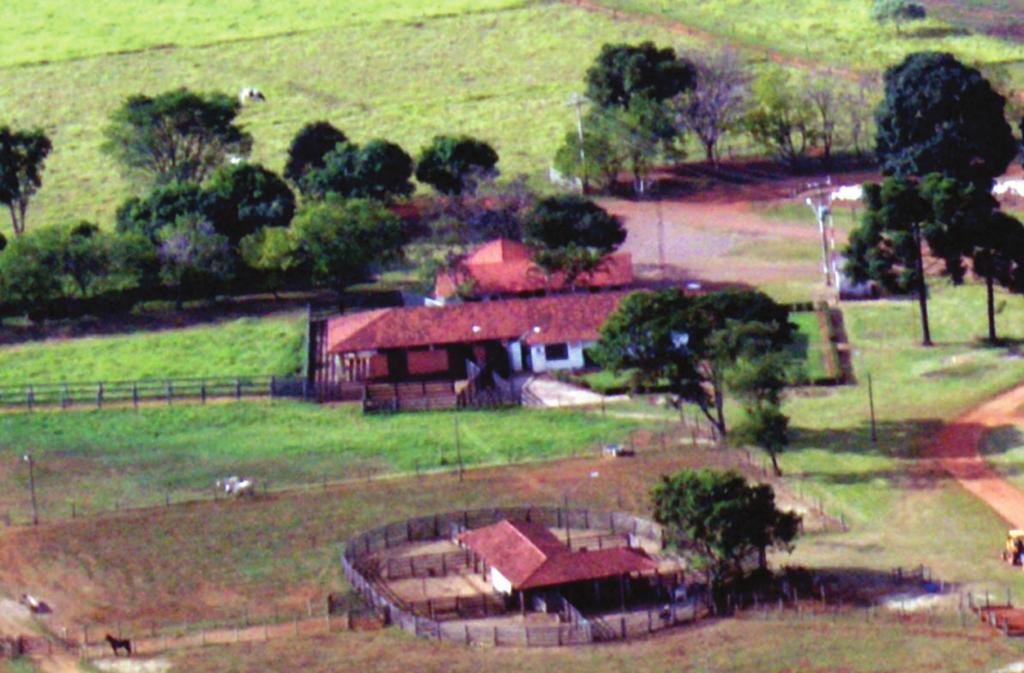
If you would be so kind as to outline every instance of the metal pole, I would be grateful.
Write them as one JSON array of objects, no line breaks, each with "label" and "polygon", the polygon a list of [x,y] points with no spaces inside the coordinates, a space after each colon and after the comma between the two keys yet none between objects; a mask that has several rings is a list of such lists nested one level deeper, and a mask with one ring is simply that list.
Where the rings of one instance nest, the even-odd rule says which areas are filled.
[{"label": "metal pole", "polygon": [[871,435],[871,441],[876,444],[877,441],[876,420],[873,393],[873,382],[871,373],[867,372],[870,419]]},{"label": "metal pole", "polygon": [[23,460],[29,464],[30,478],[30,491],[33,516],[33,525],[37,526],[39,522],[37,502],[34,475],[34,457],[29,454],[24,454]]}]

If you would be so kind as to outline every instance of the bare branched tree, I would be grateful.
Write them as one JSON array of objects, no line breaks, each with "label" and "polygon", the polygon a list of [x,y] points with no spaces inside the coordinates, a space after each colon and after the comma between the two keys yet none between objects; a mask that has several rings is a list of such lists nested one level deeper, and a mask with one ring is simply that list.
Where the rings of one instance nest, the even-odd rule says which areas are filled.
[{"label": "bare branched tree", "polygon": [[861,75],[855,83],[844,85],[839,91],[840,102],[846,127],[849,134],[849,144],[858,156],[863,156],[865,142],[870,143],[873,136],[872,126],[874,118],[874,111],[880,97],[880,82],[877,74],[866,73]]},{"label": "bare branched tree", "polygon": [[673,99],[672,105],[677,115],[677,122],[696,136],[704,147],[706,159],[717,164],[719,158],[717,146],[722,135],[735,128],[743,115],[750,95],[750,79],[743,61],[736,52],[728,50],[709,53],[692,53],[684,56],[697,67],[697,76],[694,88]]},{"label": "bare branched tree", "polygon": [[836,142],[837,130],[837,124],[842,104],[837,78],[831,68],[816,71],[808,76],[804,85],[804,94],[816,117],[817,137],[822,147],[822,160],[827,167],[831,162],[832,151]]}]

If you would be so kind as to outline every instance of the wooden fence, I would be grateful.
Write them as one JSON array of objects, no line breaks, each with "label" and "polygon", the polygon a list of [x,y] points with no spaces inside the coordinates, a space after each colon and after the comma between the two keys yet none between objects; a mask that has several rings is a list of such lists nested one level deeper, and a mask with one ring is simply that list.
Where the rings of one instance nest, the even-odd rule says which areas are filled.
[{"label": "wooden fence", "polygon": [[30,411],[40,408],[103,408],[107,406],[137,406],[141,404],[170,403],[183,400],[204,402],[217,399],[272,398],[312,399],[314,392],[305,378],[297,376],[287,377],[262,375],[250,376],[162,379],[143,379],[131,381],[36,383],[0,386],[0,409]]},{"label": "wooden fence", "polygon": [[[484,615],[470,614],[468,602],[464,607],[462,599],[449,605],[441,601],[431,601],[426,605],[402,603],[378,579],[381,565],[372,563],[370,557],[376,552],[411,543],[450,539],[458,531],[486,526],[505,519],[524,520],[558,528],[595,529],[607,532],[609,537],[627,535],[649,540],[663,547],[663,530],[658,524],[626,513],[532,506],[528,507],[469,510],[432,515],[389,524],[357,535],[346,542],[340,558],[343,573],[356,592],[371,605],[386,613],[389,623],[420,637],[496,646],[551,647],[591,643],[596,639],[594,625],[573,608],[576,617],[554,626],[530,626],[523,624],[488,625],[457,621],[461,615],[479,617]],[[670,625],[669,620],[656,619],[652,610],[646,610],[641,618],[651,631]],[[631,619],[620,632],[630,636],[639,633],[636,620]],[[489,609],[491,604],[485,598],[481,609]],[[670,619],[682,616],[673,611]]]}]

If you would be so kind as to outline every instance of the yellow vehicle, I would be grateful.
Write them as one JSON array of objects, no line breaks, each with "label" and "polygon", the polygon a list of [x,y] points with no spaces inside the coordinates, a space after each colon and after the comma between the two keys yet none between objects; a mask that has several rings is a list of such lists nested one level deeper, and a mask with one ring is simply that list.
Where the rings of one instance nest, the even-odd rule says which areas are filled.
[{"label": "yellow vehicle", "polygon": [[1008,531],[1005,547],[1002,553],[1002,557],[1005,562],[1015,565],[1020,565],[1024,564],[1024,530],[1020,529],[1012,529]]}]

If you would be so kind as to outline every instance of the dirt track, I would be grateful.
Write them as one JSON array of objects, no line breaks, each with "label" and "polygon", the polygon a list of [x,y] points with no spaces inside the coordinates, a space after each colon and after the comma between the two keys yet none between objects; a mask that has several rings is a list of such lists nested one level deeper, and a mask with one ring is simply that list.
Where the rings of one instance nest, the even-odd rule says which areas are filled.
[{"label": "dirt track", "polygon": [[938,464],[958,481],[964,488],[987,504],[1015,528],[1024,528],[1024,493],[1000,476],[988,463],[979,450],[985,431],[1000,426],[1017,424],[1024,420],[1024,384],[982,404],[945,426],[928,449],[928,454],[937,460]]}]

